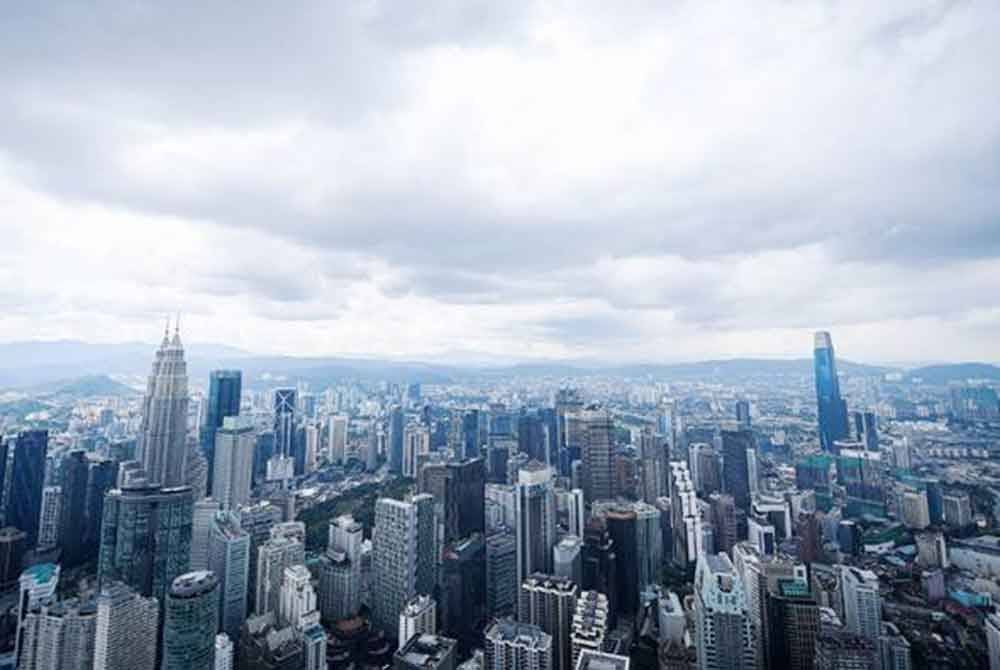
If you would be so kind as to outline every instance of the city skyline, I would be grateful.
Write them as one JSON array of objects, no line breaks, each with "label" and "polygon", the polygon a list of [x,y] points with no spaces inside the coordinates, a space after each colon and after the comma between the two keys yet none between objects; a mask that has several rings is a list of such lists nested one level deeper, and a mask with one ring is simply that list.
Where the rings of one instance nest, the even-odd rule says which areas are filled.
[{"label": "city skyline", "polygon": [[996,152],[1000,138],[990,60],[996,61],[1000,8],[987,3],[890,2],[852,6],[816,2],[725,5],[633,3],[611,12],[599,2],[566,11],[551,3],[429,3],[419,13],[375,3],[306,3],[290,8],[125,7],[112,2],[84,10],[62,2],[6,6],[0,44],[6,86],[0,96],[0,217],[5,243],[0,251],[0,342],[33,338],[150,341],[149,322],[182,309],[187,331],[258,352],[427,358],[462,352],[501,357],[683,359],[798,353],[812,329],[831,330],[850,359],[877,361],[996,360],[1000,269]]}]

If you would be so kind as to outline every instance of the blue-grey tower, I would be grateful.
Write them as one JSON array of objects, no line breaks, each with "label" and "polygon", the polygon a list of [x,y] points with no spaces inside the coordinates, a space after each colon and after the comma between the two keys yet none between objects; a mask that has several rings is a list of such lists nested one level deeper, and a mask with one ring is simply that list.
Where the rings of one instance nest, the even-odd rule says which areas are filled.
[{"label": "blue-grey tower", "polygon": [[814,363],[820,443],[824,451],[835,451],[834,442],[848,437],[848,420],[846,402],[841,398],[832,339],[827,331],[815,332]]},{"label": "blue-grey tower", "polygon": [[209,388],[205,406],[205,414],[199,437],[202,449],[208,464],[208,484],[207,489],[210,495],[213,493],[214,476],[215,434],[222,425],[224,418],[239,415],[242,386],[242,376],[240,370],[214,370],[210,372]]},{"label": "blue-grey tower", "polygon": [[48,432],[44,430],[30,430],[19,433],[15,442],[11,483],[8,500],[7,523],[25,532],[27,536],[27,546],[34,547],[37,542],[42,502],[48,441]]},{"label": "blue-grey tower", "polygon": [[219,581],[211,571],[189,572],[174,579],[168,592],[165,603],[161,670],[212,670],[214,666],[215,638],[218,628]]}]

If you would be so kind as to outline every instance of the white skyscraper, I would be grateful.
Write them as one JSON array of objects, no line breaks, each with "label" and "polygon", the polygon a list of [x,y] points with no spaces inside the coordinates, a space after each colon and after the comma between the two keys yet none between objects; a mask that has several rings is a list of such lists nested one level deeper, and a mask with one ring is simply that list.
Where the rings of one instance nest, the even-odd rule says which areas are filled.
[{"label": "white skyscraper", "polygon": [[875,572],[841,565],[841,590],[843,595],[845,627],[851,632],[869,639],[877,646],[882,629],[881,606],[878,578]]},{"label": "white skyscraper", "polygon": [[233,670],[234,664],[234,649],[233,644],[229,637],[224,633],[219,633],[215,639],[214,666],[214,670]]},{"label": "white skyscraper", "polygon": [[282,623],[301,629],[305,627],[306,617],[317,611],[317,602],[316,595],[311,583],[311,576],[307,568],[302,564],[285,567],[283,575],[283,581],[281,586],[279,619]]},{"label": "white skyscraper", "polygon": [[515,533],[517,545],[517,584],[520,585],[530,575],[536,573],[551,573],[552,549],[556,542],[556,502],[552,479],[552,473],[549,467],[537,461],[530,461],[519,469],[517,483],[515,487]]},{"label": "white skyscraper", "polygon": [[694,584],[695,598],[696,644],[699,670],[748,670],[756,667],[756,654],[753,643],[751,624],[743,585],[730,560],[724,553],[714,554],[702,554],[698,559]]},{"label": "white skyscraper", "polygon": [[83,604],[75,600],[37,605],[28,612],[23,623],[21,655],[18,667],[22,670],[90,670],[93,662],[96,614],[92,604]]},{"label": "white skyscraper", "polygon": [[171,339],[167,331],[156,354],[148,380],[136,452],[149,481],[169,488],[186,484],[188,382],[183,348],[179,335],[179,322]]},{"label": "white skyscraper", "polygon": [[553,661],[552,638],[539,627],[534,625],[515,622],[509,619],[496,619],[488,626],[484,634],[485,640],[483,670],[551,670]]},{"label": "white skyscraper", "polygon": [[219,504],[212,498],[195,501],[193,508],[191,541],[190,548],[190,571],[203,571],[208,569],[209,561],[209,543],[216,515],[219,510]]},{"label": "white skyscraper", "polygon": [[422,457],[426,456],[430,450],[430,433],[428,428],[420,424],[409,424],[404,428],[403,439],[403,476],[414,478],[417,476]]},{"label": "white skyscraper", "polygon": [[437,633],[436,620],[436,601],[428,595],[421,594],[415,597],[405,604],[399,615],[399,629],[398,634],[399,646],[403,645],[416,635],[433,634]]},{"label": "white skyscraper", "polygon": [[94,670],[155,670],[156,660],[159,608],[156,598],[144,598],[124,584],[117,583],[104,586],[97,599],[97,620],[94,653]]},{"label": "white skyscraper", "polygon": [[60,537],[60,523],[62,512],[62,488],[58,486],[47,486],[43,488],[41,507],[41,512],[39,520],[38,545],[39,550],[53,549],[58,545]]},{"label": "white skyscraper", "polygon": [[256,435],[252,417],[240,416],[232,416],[223,418],[223,426],[216,431],[213,482],[213,498],[219,502],[223,509],[235,509],[249,502],[252,483],[254,453],[256,442]]},{"label": "white skyscraper", "polygon": [[259,546],[256,570],[255,614],[260,615],[270,612],[278,613],[285,568],[295,565],[301,565],[305,562],[304,544],[297,539],[282,535],[275,535],[272,528],[272,538]]},{"label": "white skyscraper", "polygon": [[209,569],[214,572],[219,581],[219,629],[233,639],[237,639],[242,625],[247,616],[247,600],[250,565],[250,535],[240,527],[238,516],[232,512],[220,512],[215,516],[209,543]]}]

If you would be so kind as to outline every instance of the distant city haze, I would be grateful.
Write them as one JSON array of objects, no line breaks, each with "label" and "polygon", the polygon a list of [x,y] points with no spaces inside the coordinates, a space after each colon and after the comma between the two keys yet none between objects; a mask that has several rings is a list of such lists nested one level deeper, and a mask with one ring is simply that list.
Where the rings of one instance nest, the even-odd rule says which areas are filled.
[{"label": "distant city haze", "polygon": [[802,357],[815,329],[834,331],[842,358],[863,362],[1000,361],[1000,121],[994,63],[1000,62],[1000,4],[987,2],[769,3],[559,3],[432,0],[424,3],[310,2],[254,8],[187,2],[141,4],[7,3],[0,19],[0,342],[71,339],[97,343],[156,342],[165,315],[181,311],[186,341],[218,343],[261,354],[324,355],[443,361],[684,361],[739,357]]}]

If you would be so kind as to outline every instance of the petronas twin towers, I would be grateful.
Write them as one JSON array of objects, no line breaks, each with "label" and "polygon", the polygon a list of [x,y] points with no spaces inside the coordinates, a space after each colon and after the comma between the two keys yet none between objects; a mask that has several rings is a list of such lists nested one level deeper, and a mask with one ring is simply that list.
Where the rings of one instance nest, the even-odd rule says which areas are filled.
[{"label": "petronas twin towers", "polygon": [[166,487],[186,485],[187,424],[188,404],[188,382],[184,350],[180,339],[178,318],[172,339],[169,335],[169,319],[160,346],[156,353],[147,387],[137,448],[137,459],[142,463],[148,482]]}]

